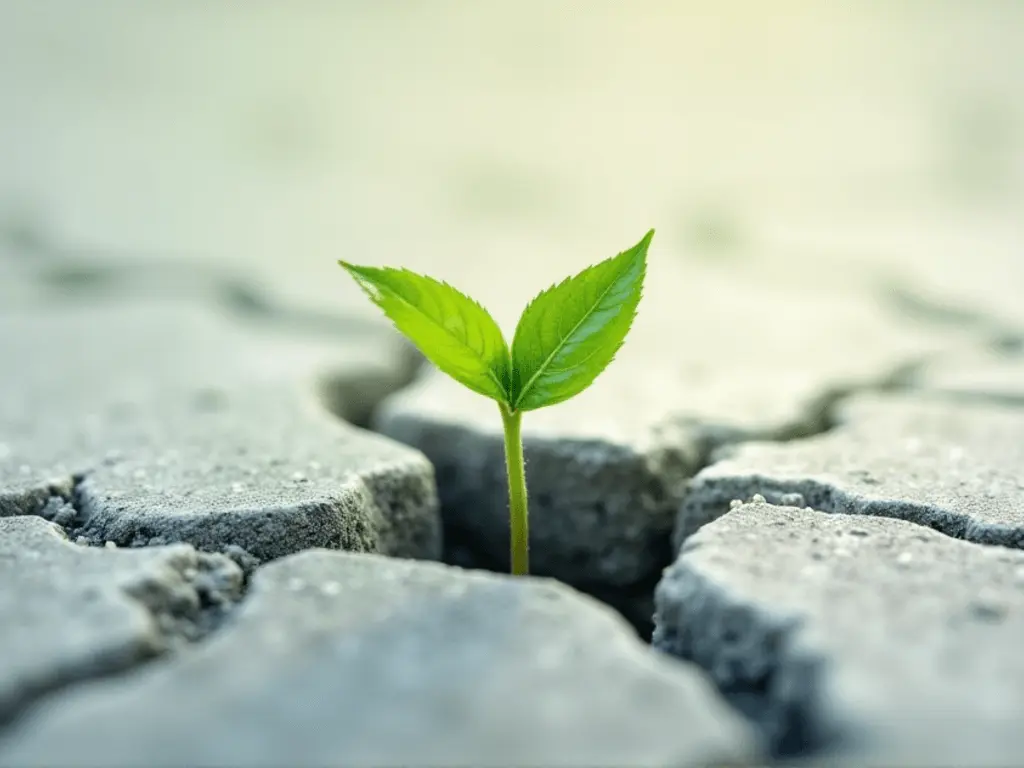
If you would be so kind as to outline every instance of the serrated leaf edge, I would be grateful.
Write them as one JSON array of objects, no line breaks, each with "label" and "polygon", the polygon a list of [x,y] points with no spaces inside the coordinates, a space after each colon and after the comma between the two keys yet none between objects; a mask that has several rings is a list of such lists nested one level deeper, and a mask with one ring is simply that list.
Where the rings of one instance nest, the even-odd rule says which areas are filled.
[{"label": "serrated leaf edge", "polygon": [[[376,267],[382,270],[390,269],[396,272],[408,274],[423,278],[448,288],[474,305],[495,323],[504,344],[507,358],[511,362],[511,354],[508,348],[508,344],[496,322],[485,307],[467,294],[445,281],[404,268]],[[351,274],[358,278],[356,282],[372,301],[379,306],[379,299],[380,289],[375,286],[366,284],[366,277],[360,271],[363,267],[339,259],[338,264]],[[488,364],[487,369],[487,376],[497,387],[502,394],[505,402],[510,402],[510,393],[508,387],[500,381],[493,369]],[[450,333],[446,327],[434,320],[413,304],[398,294],[394,294],[400,301],[420,314],[429,322],[437,328]],[[475,354],[475,350],[467,344],[457,339],[464,348]],[[398,332],[402,332],[392,319],[392,324]],[[377,295],[370,291],[371,287],[377,291]]]},{"label": "serrated leaf edge", "polygon": [[[547,368],[552,359],[561,349],[569,338],[591,315],[596,307],[612,288],[615,281],[612,282],[601,293],[586,313],[562,339],[552,352],[548,355],[544,362],[535,372],[528,382],[519,391],[512,407],[517,410],[525,395],[536,380]],[[600,265],[596,264],[582,271],[576,275],[570,276],[542,291],[527,305],[527,309],[543,296],[572,281],[581,277],[589,271]],[[642,257],[644,263],[640,273],[641,281],[641,294],[643,278],[646,274],[646,251]],[[643,244],[646,240],[648,245],[655,232],[651,229],[637,245]],[[613,361],[615,355],[624,343],[624,338],[618,345],[609,364]],[[627,332],[631,327],[637,313],[634,309]]]}]

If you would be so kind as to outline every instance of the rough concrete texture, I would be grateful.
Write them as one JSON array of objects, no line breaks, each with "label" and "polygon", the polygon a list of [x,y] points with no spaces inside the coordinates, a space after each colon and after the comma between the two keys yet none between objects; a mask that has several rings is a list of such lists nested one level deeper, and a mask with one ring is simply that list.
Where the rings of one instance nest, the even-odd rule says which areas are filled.
[{"label": "rough concrete texture", "polygon": [[514,579],[431,564],[344,553],[312,551],[277,561],[256,573],[246,601],[230,625],[193,653],[108,684],[85,686],[24,723],[0,747],[0,763],[12,765],[236,765],[577,766],[581,765],[672,766],[749,763],[758,753],[750,728],[720,702],[704,674],[645,649],[621,619],[596,602],[552,582]]},{"label": "rough concrete texture", "polygon": [[95,467],[75,489],[82,520],[74,532],[96,542],[111,540],[126,547],[185,541],[207,551],[237,545],[260,559],[271,559],[314,546],[416,557],[437,557],[440,553],[440,530],[432,468],[421,455],[381,437],[342,424],[311,400],[290,403],[290,392],[277,387],[264,392],[232,392],[213,410],[202,415],[165,408],[161,418],[108,444],[117,447],[119,459]]},{"label": "rough concrete texture", "polygon": [[211,551],[239,545],[258,558],[271,558],[312,546],[340,547],[434,558],[441,552],[432,467],[419,453],[338,421],[314,398],[315,373],[334,370],[339,379],[350,373],[356,381],[401,364],[394,350],[248,334],[210,312],[185,305],[128,305],[57,310],[39,316],[16,313],[0,317],[0,355],[18,374],[8,384],[0,410],[0,515],[44,513],[93,542],[136,546],[184,540]]},{"label": "rough concrete texture", "polygon": [[5,723],[42,695],[75,682],[118,673],[164,651],[183,640],[192,640],[205,634],[241,594],[242,570],[225,556],[198,553],[185,545],[136,551],[83,548],[68,542],[58,527],[37,517],[0,518],[0,651],[0,723]]},{"label": "rough concrete texture", "polygon": [[[95,540],[108,533],[127,543],[159,543],[142,509],[180,536],[189,522],[175,511],[223,506],[255,489],[268,504],[291,498],[284,541],[359,539],[376,512],[368,505],[345,526],[311,487],[332,483],[333,500],[364,499],[336,464],[308,453],[333,447],[349,458],[358,445],[320,421],[308,398],[313,388],[345,421],[368,425],[376,403],[410,375],[376,309],[334,262],[399,265],[447,279],[492,309],[509,336],[523,306],[539,289],[657,230],[639,322],[618,363],[577,401],[526,418],[536,570],[568,579],[644,623],[655,583],[672,556],[670,537],[686,481],[716,445],[738,439],[803,437],[827,427],[836,391],[897,379],[937,345],[910,318],[945,336],[969,328],[986,338],[1020,336],[1024,181],[1024,69],[1018,62],[1024,3],[817,3],[805,0],[793,14],[755,3],[687,8],[671,3],[463,3],[442,8],[411,3],[42,3],[0,1],[0,314],[24,307],[30,314],[0,323],[0,515],[30,511],[79,531],[88,501]],[[497,568],[506,566],[505,491],[494,407],[465,391],[442,395],[426,384],[393,402],[387,428],[432,452],[448,507],[449,559]],[[880,428],[877,444],[866,437],[849,464],[897,450],[905,436]],[[243,436],[267,482],[241,476],[248,459],[232,453]],[[296,419],[280,446],[257,430],[265,409],[267,425]],[[190,321],[168,304],[188,301],[219,313]],[[984,471],[961,486],[964,494],[985,494]],[[294,382],[301,392],[285,404],[265,404]],[[133,523],[114,527],[125,489]],[[992,458],[986,447],[966,449],[964,463]],[[230,552],[250,571],[258,562],[238,546]],[[307,354],[295,346],[299,336],[322,342]],[[339,375],[322,373],[333,353]],[[306,526],[299,510],[318,509]]]},{"label": "rough concrete texture", "polygon": [[776,752],[788,754],[815,747],[818,760],[841,763],[934,766],[1019,764],[1024,757],[1024,659],[1019,650],[1024,631],[1024,552],[960,541],[905,521],[840,514],[757,503],[740,505],[691,537],[657,589],[655,647],[696,662],[709,671],[720,687],[751,714],[766,731]]},{"label": "rough concrete texture", "polygon": [[705,523],[725,513],[734,499],[747,500],[757,493],[772,503],[800,506],[808,505],[820,510],[901,518],[979,543],[1024,548],[1024,481],[1019,470],[1024,463],[1024,411],[998,404],[982,402],[957,402],[910,392],[902,395],[862,395],[845,402],[838,414],[839,427],[823,435],[785,443],[748,443],[725,450],[725,458],[707,467],[694,478],[679,513],[675,535],[676,547]]},{"label": "rough concrete texture", "polygon": [[[235,384],[299,382],[309,390],[319,380],[328,406],[347,417],[347,409],[364,410],[395,388],[406,384],[411,375],[407,345],[391,333],[356,324],[346,332],[315,335],[296,334],[271,322],[246,324],[220,305],[149,297],[125,297],[111,302],[53,301],[31,310],[0,307],[0,348],[6,369],[19,372],[1,406],[4,417],[28,419],[27,413],[49,414],[82,413],[111,403],[123,409],[177,390],[192,392],[199,398],[216,398],[218,389]],[[346,401],[345,395],[373,394],[373,402]],[[365,381],[376,381],[375,392],[368,393]],[[348,381],[353,382],[352,393],[345,388]]]},{"label": "rough concrete texture", "polygon": [[287,360],[276,369],[285,370],[296,363],[295,355],[312,356],[319,369],[315,371],[329,405],[340,409],[345,419],[363,425],[368,421],[370,411],[388,392],[408,383],[422,359],[379,313],[370,315],[365,301],[355,305],[335,300],[331,311],[306,308],[301,301],[283,303],[272,287],[252,277],[246,270],[219,263],[190,264],[179,258],[81,252],[44,241],[29,249],[5,249],[0,240],[0,298],[4,309],[46,306],[102,307],[104,303],[128,301],[138,307],[142,300],[160,306],[175,302],[179,308],[193,302],[207,308],[206,315],[215,314],[240,326],[234,344],[250,345],[254,332],[264,336],[263,345],[276,343]]},{"label": "rough concrete texture", "polygon": [[[665,265],[653,268],[661,277],[648,282],[640,317],[619,357],[588,391],[567,403],[525,414],[523,427],[531,510],[532,568],[588,590],[623,590],[657,577],[670,555],[665,541],[686,483],[714,444],[753,436],[782,437],[812,432],[823,427],[826,410],[837,394],[854,387],[889,383],[914,361],[947,344],[928,331],[886,315],[871,302],[797,296],[721,280],[685,281]],[[495,404],[431,373],[384,402],[373,425],[383,433],[422,450],[436,466],[447,539],[464,543],[489,567],[507,567],[507,492],[500,421]],[[667,338],[666,328],[694,328],[685,338]],[[793,364],[792,349],[801,349],[802,363]]]}]

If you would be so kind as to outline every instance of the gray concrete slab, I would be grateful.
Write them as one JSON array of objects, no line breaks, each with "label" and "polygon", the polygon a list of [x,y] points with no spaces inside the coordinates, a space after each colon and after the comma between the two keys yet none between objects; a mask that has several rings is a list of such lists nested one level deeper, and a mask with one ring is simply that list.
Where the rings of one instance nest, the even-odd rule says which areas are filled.
[{"label": "gray concrete slab", "polygon": [[851,399],[838,411],[839,426],[824,435],[783,443],[748,443],[726,451],[723,458],[698,473],[679,511],[675,539],[677,546],[703,524],[727,512],[732,500],[747,500],[757,493],[772,502],[839,512],[903,518],[974,542],[1024,548],[1024,484],[1019,471],[1024,462],[1024,411],[998,403],[950,401],[947,397],[909,393],[902,395],[864,395]]},{"label": "gray concrete slab", "polygon": [[[212,551],[236,544],[259,558],[272,558],[311,546],[341,547],[427,557],[439,556],[440,535],[431,465],[417,452],[349,425],[327,412],[346,410],[344,382],[364,383],[385,375],[397,381],[403,361],[398,348],[325,339],[311,341],[245,329],[211,311],[190,304],[121,302],[108,306],[78,306],[37,314],[16,312],[0,316],[0,357],[18,374],[7,381],[0,411],[0,514],[39,513],[48,506],[75,534],[93,542],[137,546],[183,540]],[[317,380],[341,382],[319,402],[316,396]]]},{"label": "gray concrete slab", "polygon": [[12,765],[97,765],[228,764],[240,766],[370,765],[563,766],[606,764],[630,766],[743,765],[756,759],[758,747],[747,724],[723,705],[702,672],[656,654],[639,642],[622,619],[600,604],[552,582],[503,577],[433,564],[313,550],[275,562],[257,571],[244,605],[229,626],[191,654],[109,683],[84,686],[25,721],[0,744],[0,763]]},{"label": "gray concrete slab", "polygon": [[44,695],[81,681],[117,674],[208,632],[241,595],[242,570],[225,556],[198,553],[185,545],[134,551],[86,548],[68,542],[59,527],[36,517],[0,518],[0,635],[0,724],[6,723]]},{"label": "gray concrete slab", "polygon": [[691,536],[658,587],[655,647],[698,663],[713,676],[720,688],[759,722],[778,753],[791,754],[814,748],[815,759],[833,764],[945,765],[1010,765],[1024,760],[1024,661],[1019,650],[1024,627],[1024,552],[960,541],[906,521],[752,503],[739,506]]},{"label": "gray concrete slab", "polygon": [[261,559],[270,559],[315,546],[416,557],[437,557],[440,553],[440,530],[432,468],[421,455],[387,439],[341,423],[310,398],[304,401],[281,387],[262,392],[231,392],[214,411],[202,414],[167,407],[160,418],[108,437],[120,458],[95,467],[75,488],[80,521],[74,532],[95,542],[112,541],[124,546],[142,546],[185,540],[204,550],[218,551],[233,544]]}]

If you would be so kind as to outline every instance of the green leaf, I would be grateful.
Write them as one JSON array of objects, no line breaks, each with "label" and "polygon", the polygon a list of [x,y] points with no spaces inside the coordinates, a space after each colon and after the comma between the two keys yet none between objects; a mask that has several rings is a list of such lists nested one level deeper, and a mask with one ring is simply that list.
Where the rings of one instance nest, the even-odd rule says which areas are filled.
[{"label": "green leaf", "polygon": [[501,402],[509,401],[510,356],[507,344],[496,322],[482,306],[446,283],[402,269],[359,266],[339,261],[365,292],[393,322],[397,329],[411,340],[427,358],[442,371],[472,390]]},{"label": "green leaf", "polygon": [[646,268],[646,255],[654,231],[650,230],[636,246],[596,265],[542,292],[527,306],[517,326],[512,347],[512,404],[516,410],[532,410],[565,401],[587,388],[610,363],[621,346],[636,314]]}]

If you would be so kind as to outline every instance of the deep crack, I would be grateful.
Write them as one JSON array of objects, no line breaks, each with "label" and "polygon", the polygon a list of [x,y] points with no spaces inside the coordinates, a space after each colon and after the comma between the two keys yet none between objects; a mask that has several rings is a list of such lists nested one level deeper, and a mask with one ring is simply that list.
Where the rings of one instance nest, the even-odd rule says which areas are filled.
[{"label": "deep crack", "polygon": [[[659,599],[659,620],[653,643],[657,649],[670,655],[693,663],[705,670],[727,703],[749,720],[764,736],[771,754],[782,759],[811,757],[839,743],[839,734],[826,729],[815,711],[820,702],[819,687],[824,660],[801,646],[797,637],[803,621],[793,616],[768,616],[752,605],[742,602],[679,560],[675,566],[675,579],[660,586],[660,590],[672,590],[673,599]],[[690,541],[686,547],[692,549],[697,546]],[[749,652],[752,648],[760,649],[756,655]]]},{"label": "deep crack", "polygon": [[[124,675],[161,656],[200,641],[223,626],[243,598],[250,576],[262,564],[238,546],[224,551],[243,571],[233,597],[216,565],[216,555],[197,554],[197,567],[180,572],[184,591],[176,593],[157,580],[144,580],[124,590],[150,613],[164,647],[132,658],[101,660],[106,669],[75,676],[73,669],[39,688],[6,719],[0,714],[0,729],[46,697],[78,683]],[[730,501],[760,494],[771,503],[814,508],[824,512],[892,517],[923,525],[950,536],[982,543],[1024,547],[1024,542],[996,540],[991,529],[979,529],[968,516],[951,513],[926,504],[874,500],[813,480],[779,480],[757,476],[693,493],[686,491],[666,500],[666,504],[687,510],[688,529],[675,531],[676,545],[686,548],[688,537],[705,523],[728,511]],[[725,684],[715,679],[724,698],[767,733],[775,755],[786,757],[808,755],[829,743],[830,735],[811,731],[806,709],[809,699],[791,700],[786,697],[813,676],[814,659],[804,659],[791,647],[795,624],[782,622],[757,637],[739,638],[727,634],[714,640],[722,646],[744,642],[770,646],[775,664],[758,669],[735,668]],[[919,359],[900,366],[873,383],[836,388],[820,393],[798,420],[763,435],[717,425],[695,423],[699,446],[691,477],[745,443],[755,441],[785,442],[823,435],[838,426],[836,414],[843,402],[856,394],[914,389],[914,377],[928,361]],[[201,281],[219,304],[246,323],[261,322],[306,333],[350,334],[372,328],[351,319],[277,305],[249,282],[232,276],[204,272]],[[356,426],[368,427],[381,403],[413,382],[422,370],[422,357],[410,350],[399,376],[368,374],[361,379],[325,374],[315,384],[325,409]],[[52,261],[34,277],[40,282],[81,296],[118,290],[142,274],[135,264],[126,265],[98,266],[66,260]],[[889,297],[902,311],[936,325],[984,330],[999,348],[1017,349],[1024,337],[981,312],[944,307],[898,288]],[[22,514],[37,514],[61,526],[79,544],[103,547],[105,543],[77,535],[87,521],[82,491],[88,473],[73,476],[68,486],[54,485],[26,500]],[[666,538],[664,557],[659,557],[651,579],[619,590],[595,585],[574,585],[617,609],[649,640],[652,626],[635,608],[651,601],[662,567],[671,564],[674,549]],[[658,640],[664,649],[706,668],[720,659],[695,646],[693,638],[665,633]],[[488,569],[486,558],[472,554],[472,542],[447,541],[446,562]],[[1002,401],[1015,406],[1024,405],[1024,398],[965,393],[937,393],[949,399]],[[783,679],[782,670],[798,670],[803,680]]]},{"label": "deep crack", "polygon": [[[657,616],[653,643],[664,652],[699,665],[708,672],[723,698],[764,733],[774,758],[808,758],[840,744],[839,734],[824,730],[814,711],[818,704],[816,683],[822,660],[800,647],[794,638],[801,622],[793,617],[764,622],[736,622],[762,631],[755,636],[737,636],[728,631],[710,641],[697,642],[698,633],[675,627],[700,626],[722,613],[755,610],[705,583],[691,593],[714,594],[716,599],[691,601],[687,622],[673,621],[671,617]],[[809,507],[822,512],[866,515],[898,519],[927,527],[945,535],[975,543],[1024,548],[1024,541],[999,527],[983,526],[965,514],[953,513],[928,504],[870,499],[815,480],[776,480],[756,474],[732,483],[718,477],[714,486],[685,494],[679,515],[688,525],[675,531],[674,548],[681,554],[700,545],[691,538],[703,525],[727,513],[732,503],[754,499],[782,506]],[[918,360],[901,366],[876,384],[846,388],[823,395],[816,410],[820,417],[807,421],[816,429],[795,429],[769,439],[746,436],[716,443],[697,473],[723,460],[747,442],[788,442],[824,435],[840,425],[836,415],[843,403],[854,396],[872,392],[913,392],[915,379],[929,360]],[[737,662],[726,675],[717,674],[730,648],[762,647],[773,664],[751,669]],[[993,401],[992,397],[952,397],[948,399]]]}]

